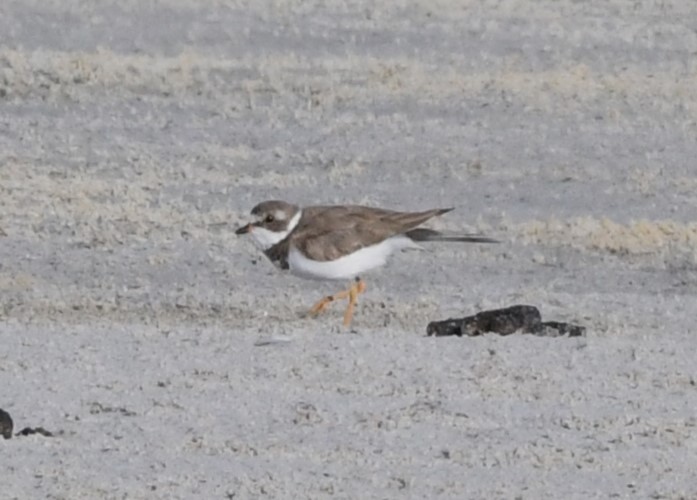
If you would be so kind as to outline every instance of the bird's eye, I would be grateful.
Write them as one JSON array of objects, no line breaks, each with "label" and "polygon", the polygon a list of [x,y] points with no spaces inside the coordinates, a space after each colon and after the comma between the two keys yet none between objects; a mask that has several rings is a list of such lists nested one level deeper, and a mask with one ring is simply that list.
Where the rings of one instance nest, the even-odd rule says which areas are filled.
[{"label": "bird's eye", "polygon": [[270,214],[266,216],[264,220],[267,223],[272,223],[274,220],[274,216]]}]

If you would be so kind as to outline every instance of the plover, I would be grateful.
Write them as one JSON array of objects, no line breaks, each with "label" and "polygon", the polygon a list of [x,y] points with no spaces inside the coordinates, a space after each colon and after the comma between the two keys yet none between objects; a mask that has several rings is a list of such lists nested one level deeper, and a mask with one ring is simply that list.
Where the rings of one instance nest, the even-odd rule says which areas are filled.
[{"label": "plover", "polygon": [[452,208],[434,209],[417,212],[403,212],[356,205],[312,206],[302,208],[296,205],[278,200],[271,200],[260,203],[253,208],[251,214],[255,220],[235,230],[237,235],[250,234],[256,244],[272,262],[282,269],[304,278],[327,280],[354,280],[348,289],[321,299],[310,310],[310,315],[316,316],[335,300],[349,298],[343,321],[345,326],[350,325],[358,295],[365,291],[366,286],[361,277],[364,273],[385,264],[389,256],[396,251],[421,247],[417,243],[435,241],[493,243],[497,240],[470,234],[446,234],[419,226],[431,218],[450,212]]}]

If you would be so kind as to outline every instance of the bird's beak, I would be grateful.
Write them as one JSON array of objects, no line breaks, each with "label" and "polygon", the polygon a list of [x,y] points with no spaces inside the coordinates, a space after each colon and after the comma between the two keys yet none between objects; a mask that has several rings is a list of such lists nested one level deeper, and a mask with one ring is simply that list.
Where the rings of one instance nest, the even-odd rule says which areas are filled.
[{"label": "bird's beak", "polygon": [[235,231],[236,236],[237,235],[241,235],[249,233],[252,231],[253,227],[251,223],[241,227]]}]

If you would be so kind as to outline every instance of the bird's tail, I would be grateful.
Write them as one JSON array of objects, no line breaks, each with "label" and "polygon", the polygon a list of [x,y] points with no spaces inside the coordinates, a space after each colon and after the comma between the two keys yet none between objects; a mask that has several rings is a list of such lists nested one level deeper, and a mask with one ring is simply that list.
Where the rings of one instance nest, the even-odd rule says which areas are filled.
[{"label": "bird's tail", "polygon": [[485,237],[477,234],[448,234],[425,228],[417,228],[406,232],[405,235],[415,242],[426,242],[435,241],[456,242],[479,243],[499,243],[499,241],[494,239]]}]

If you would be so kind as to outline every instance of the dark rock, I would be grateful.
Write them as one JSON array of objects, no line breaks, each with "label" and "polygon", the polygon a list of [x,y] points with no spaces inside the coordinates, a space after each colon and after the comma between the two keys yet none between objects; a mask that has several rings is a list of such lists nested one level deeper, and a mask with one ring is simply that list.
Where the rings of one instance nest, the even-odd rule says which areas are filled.
[{"label": "dark rock", "polygon": [[20,436],[27,436],[35,434],[39,434],[45,437],[52,437],[55,435],[42,427],[38,427],[34,428],[25,427],[15,435]]},{"label": "dark rock", "polygon": [[440,321],[435,321],[428,324],[427,331],[427,336],[462,336],[461,326],[463,319],[451,319]]},{"label": "dark rock", "polygon": [[508,335],[518,331],[532,331],[540,325],[541,321],[541,316],[539,311],[535,306],[521,305],[516,305],[507,308],[480,312],[473,316],[463,318],[460,325],[461,331],[461,335],[476,336],[489,332],[497,333],[503,335]]},{"label": "dark rock", "polygon": [[532,334],[540,336],[581,336],[585,334],[585,328],[581,326],[558,322],[542,322],[540,312],[536,307],[528,305],[515,305],[507,308],[485,311],[463,318],[453,318],[441,321],[430,322],[427,328],[427,336],[477,336],[486,333],[496,333],[502,335],[509,335],[516,332]]},{"label": "dark rock", "polygon": [[2,435],[4,439],[9,439],[12,437],[13,427],[13,421],[10,415],[5,410],[0,409],[0,435]]}]

